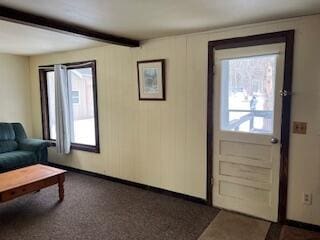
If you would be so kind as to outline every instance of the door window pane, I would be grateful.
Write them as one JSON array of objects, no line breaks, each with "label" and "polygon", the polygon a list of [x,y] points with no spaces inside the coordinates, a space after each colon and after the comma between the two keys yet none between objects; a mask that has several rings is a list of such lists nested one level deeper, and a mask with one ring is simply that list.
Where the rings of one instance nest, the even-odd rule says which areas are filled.
[{"label": "door window pane", "polygon": [[277,54],[272,55],[267,55],[221,60],[221,130],[234,131],[254,133],[269,134],[273,134],[274,98]]}]

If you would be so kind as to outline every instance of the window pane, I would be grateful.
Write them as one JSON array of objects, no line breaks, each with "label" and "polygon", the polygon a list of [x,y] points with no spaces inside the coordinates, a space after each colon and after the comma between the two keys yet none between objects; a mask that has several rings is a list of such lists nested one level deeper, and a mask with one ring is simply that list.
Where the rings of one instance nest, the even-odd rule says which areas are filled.
[{"label": "window pane", "polygon": [[55,111],[55,91],[54,72],[52,71],[49,72],[47,72],[47,84],[48,100],[49,118],[49,122],[50,130],[49,128],[50,134],[50,139],[56,140],[56,130]]},{"label": "window pane", "polygon": [[95,138],[95,127],[94,106],[93,87],[92,68],[80,68],[78,69],[74,69],[68,70],[68,76],[71,87],[72,116],[73,128],[72,137],[71,139],[73,143],[76,143],[90,145],[96,145]]},{"label": "window pane", "polygon": [[231,59],[222,60],[221,79],[221,129],[229,131],[237,131],[254,133],[271,134],[273,133],[274,92],[275,86],[276,65],[277,55],[265,55],[263,56],[259,56]]}]

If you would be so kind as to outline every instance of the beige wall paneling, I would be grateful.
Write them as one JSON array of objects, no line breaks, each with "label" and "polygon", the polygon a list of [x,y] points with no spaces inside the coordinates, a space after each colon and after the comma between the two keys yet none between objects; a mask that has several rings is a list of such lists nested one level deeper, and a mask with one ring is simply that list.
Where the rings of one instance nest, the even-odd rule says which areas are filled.
[{"label": "beige wall paneling", "polygon": [[[212,40],[293,29],[296,31],[292,105],[292,120],[308,122],[307,135],[291,134],[289,174],[288,218],[320,225],[320,207],[317,203],[320,197],[320,175],[319,96],[320,68],[318,39],[320,39],[320,15],[311,16],[223,29],[204,33],[198,33],[145,41],[140,48],[127,48],[111,46],[53,54],[34,56],[30,58],[30,68],[33,115],[33,132],[35,137],[41,137],[41,120],[38,69],[38,65],[93,59],[97,59],[101,154],[97,154],[75,151],[68,157],[59,157],[50,150],[50,160],[62,164],[117,177],[198,197],[205,198],[206,180],[206,125],[207,69],[207,41]],[[138,101],[137,84],[136,61],[140,60],[165,58],[167,62],[167,101]],[[313,194],[313,205],[302,205],[302,192],[309,192]]]},{"label": "beige wall paneling", "polygon": [[7,54],[0,54],[0,118],[0,122],[21,122],[24,126],[28,134],[31,136],[32,132],[31,103],[30,91],[29,74],[29,58],[24,56],[20,56]]}]

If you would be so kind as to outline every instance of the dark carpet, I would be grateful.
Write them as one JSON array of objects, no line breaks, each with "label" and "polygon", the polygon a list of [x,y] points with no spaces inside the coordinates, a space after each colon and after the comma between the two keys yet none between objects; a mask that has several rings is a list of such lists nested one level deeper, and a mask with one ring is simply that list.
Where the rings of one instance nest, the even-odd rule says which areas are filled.
[{"label": "dark carpet", "polygon": [[318,232],[314,232],[306,230],[299,228],[288,226],[286,225],[282,227],[282,228],[280,240],[320,240],[320,233]]},{"label": "dark carpet", "polygon": [[127,239],[142,239],[158,240],[162,239],[187,240],[196,240],[217,214],[217,209],[176,198],[109,181],[102,179],[75,173],[67,173],[65,185],[65,199],[62,203],[58,203],[58,186],[53,186],[42,190],[38,193],[32,193],[0,205],[0,240],[7,240],[56,240],[77,240],[88,239],[92,240]]}]

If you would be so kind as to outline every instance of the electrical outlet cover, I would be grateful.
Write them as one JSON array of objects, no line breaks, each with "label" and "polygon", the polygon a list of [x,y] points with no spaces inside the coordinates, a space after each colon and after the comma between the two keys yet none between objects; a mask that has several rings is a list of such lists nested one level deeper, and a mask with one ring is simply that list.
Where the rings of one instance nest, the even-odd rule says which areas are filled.
[{"label": "electrical outlet cover", "polygon": [[306,205],[311,205],[312,203],[312,194],[310,193],[303,193],[303,203]]}]

